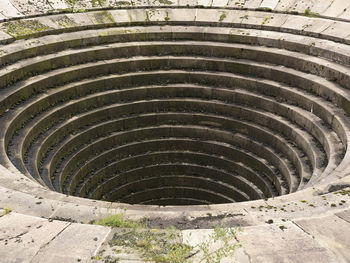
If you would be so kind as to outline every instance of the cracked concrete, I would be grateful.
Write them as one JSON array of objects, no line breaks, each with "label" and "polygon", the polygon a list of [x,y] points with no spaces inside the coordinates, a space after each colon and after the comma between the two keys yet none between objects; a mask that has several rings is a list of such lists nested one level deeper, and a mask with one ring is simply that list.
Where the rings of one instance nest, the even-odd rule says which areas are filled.
[{"label": "cracked concrete", "polygon": [[0,254],[6,257],[2,259],[2,262],[59,262],[60,257],[64,262],[77,262],[77,258],[83,260],[83,262],[90,261],[109,233],[110,229],[105,227],[79,224],[62,221],[45,219],[12,212],[0,218]]}]

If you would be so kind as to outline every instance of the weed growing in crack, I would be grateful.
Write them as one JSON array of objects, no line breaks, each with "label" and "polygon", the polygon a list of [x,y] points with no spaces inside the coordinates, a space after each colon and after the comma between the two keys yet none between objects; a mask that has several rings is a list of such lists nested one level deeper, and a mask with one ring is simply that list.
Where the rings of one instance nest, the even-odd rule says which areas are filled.
[{"label": "weed growing in crack", "polygon": [[11,211],[12,213],[12,208],[10,207],[6,207],[5,209],[4,207],[3,215],[6,215],[10,213]]},{"label": "weed growing in crack", "polygon": [[134,229],[143,227],[142,226],[142,224],[138,222],[125,219],[123,215],[121,214],[114,214],[116,215],[111,215],[107,217],[94,221],[93,224],[98,225],[108,226],[118,228],[129,228]]},{"label": "weed growing in crack", "polygon": [[[236,249],[241,245],[236,242],[232,242],[236,240],[239,229],[235,228],[227,228],[223,226],[216,226],[213,233],[209,237],[209,242],[203,242],[196,246],[198,253],[202,253],[203,255],[200,260],[199,263],[203,262],[208,263],[213,263],[220,262],[225,257],[233,256]],[[211,247],[212,242],[215,243],[220,242],[220,245],[215,250],[210,250],[210,245]]]},{"label": "weed growing in crack", "polygon": [[[123,214],[116,214],[92,222],[98,225],[109,226],[117,229],[113,237],[108,243],[109,246],[118,249],[113,249],[116,254],[113,258],[109,255],[104,258],[103,252],[98,254],[94,259],[108,261],[118,260],[118,253],[124,250],[131,253],[137,253],[142,260],[169,263],[192,263],[195,255],[196,257],[196,262],[203,263],[219,263],[224,258],[233,255],[235,251],[240,245],[236,242],[237,236],[238,228],[227,228],[223,226],[216,226],[212,234],[204,241],[194,246],[184,243],[182,239],[182,232],[174,227],[163,229],[152,229],[147,227],[147,220],[137,221],[132,221],[125,218]],[[211,248],[215,243],[215,249]]]}]

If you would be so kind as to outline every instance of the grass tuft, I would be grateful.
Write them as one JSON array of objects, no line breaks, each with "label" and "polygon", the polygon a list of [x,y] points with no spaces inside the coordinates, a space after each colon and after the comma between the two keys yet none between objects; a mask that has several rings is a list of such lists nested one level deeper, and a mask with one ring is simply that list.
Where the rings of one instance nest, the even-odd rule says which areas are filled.
[{"label": "grass tuft", "polygon": [[3,215],[6,215],[10,213],[11,211],[12,213],[12,208],[10,207],[6,207],[3,212]]},{"label": "grass tuft", "polygon": [[306,8],[304,11],[304,15],[308,17],[317,17],[320,15],[318,13],[312,12],[311,11],[309,8]]},{"label": "grass tuft", "polygon": [[95,220],[93,224],[96,225],[108,226],[112,227],[121,228],[139,228],[143,225],[138,222],[129,220],[124,218],[125,217],[121,214],[114,214],[116,215],[111,215],[101,219]]}]

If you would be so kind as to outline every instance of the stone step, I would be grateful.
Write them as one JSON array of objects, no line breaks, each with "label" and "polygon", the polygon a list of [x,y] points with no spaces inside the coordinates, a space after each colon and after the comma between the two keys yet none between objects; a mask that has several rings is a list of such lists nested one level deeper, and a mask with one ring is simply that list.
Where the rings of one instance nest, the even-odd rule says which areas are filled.
[{"label": "stone step", "polygon": [[[87,183],[91,180],[98,180],[95,175],[102,172],[113,161],[115,161],[129,155],[128,152],[141,153],[157,150],[170,149],[193,150],[200,146],[198,140],[188,139],[170,138],[168,139],[150,140],[126,144],[122,146],[109,150],[99,155],[97,155],[93,158],[70,177],[70,182],[68,188],[71,190],[68,192],[77,194],[86,192]],[[257,171],[250,169],[240,163],[231,163],[233,171],[251,182],[255,182],[258,186],[265,194],[267,196],[274,196],[275,192],[270,185],[270,182]],[[213,149],[216,154],[219,154],[218,150],[219,142],[202,141],[203,148],[207,143]],[[221,143],[222,147],[228,147],[229,145]],[[108,160],[108,163],[105,163],[101,160]],[[246,138],[241,137],[241,142]],[[256,143],[255,147],[261,149],[260,148]],[[206,150],[207,154],[209,152],[207,148]],[[90,177],[94,175],[94,179]]]},{"label": "stone step", "polygon": [[[196,139],[201,138],[201,140],[210,140],[221,141],[227,143],[232,147],[233,146],[242,139],[242,137],[236,138],[239,140],[235,140],[231,132],[223,131],[197,126],[162,126],[158,127],[149,127],[141,129],[130,130],[129,132],[116,133],[113,137],[106,137],[105,139],[101,139],[99,143],[91,144],[80,151],[81,155],[76,155],[76,160],[83,160],[84,156],[90,156],[92,159],[97,151],[104,151],[113,147],[115,139],[119,143],[123,143],[123,137],[130,137],[129,141],[132,142],[137,138],[139,140],[168,137],[174,137],[173,133],[178,132],[178,134],[174,136],[180,138],[184,137]],[[268,160],[272,161],[278,167],[284,167],[279,162],[283,163],[283,160],[270,154],[265,157]],[[252,147],[250,147],[249,139],[246,144],[240,146],[244,149],[249,149],[257,154],[259,153]],[[73,161],[75,156],[66,160],[73,164],[78,162]],[[244,156],[248,154],[243,152]],[[64,166],[61,167],[63,172]],[[257,157],[252,158],[257,160]],[[288,170],[290,168],[283,168]],[[100,150],[97,150],[99,146]],[[66,171],[65,174],[69,174]],[[290,175],[286,174],[284,175],[288,176]],[[249,163],[247,163],[248,167]]]},{"label": "stone step", "polygon": [[[185,162],[189,167],[194,167],[199,166],[208,171],[202,174],[205,174],[205,178],[234,186],[239,186],[240,190],[253,199],[260,199],[256,197],[263,196],[261,190],[255,185],[255,180],[251,182],[242,176],[237,176],[235,170],[228,165],[234,166],[234,164],[231,160],[213,155],[187,151],[164,151],[160,152],[154,152],[147,154],[134,156],[130,158],[120,160],[108,166],[112,171],[118,170],[120,173],[113,172],[105,174],[93,187],[95,188],[99,188],[104,184],[109,184],[111,178],[116,182],[110,185],[114,187],[125,185],[131,181],[136,181],[139,179],[147,178],[150,176],[142,172],[144,167],[151,166],[157,168],[157,165],[171,165],[174,170],[174,177],[176,177],[177,165],[178,165],[181,172],[179,173],[186,175],[186,169],[183,170]],[[149,173],[151,174],[160,175],[167,174],[173,171],[163,171],[155,169]],[[193,169],[188,169],[188,173],[195,175]],[[131,174],[127,175],[130,171],[134,171],[134,176],[132,178]],[[96,180],[95,175],[86,179]],[[139,173],[135,172],[137,169]],[[109,183],[105,181],[110,180]]]},{"label": "stone step", "polygon": [[[68,174],[77,166],[73,164],[78,162],[84,160],[86,161],[93,156],[96,156],[99,151],[105,151],[108,144],[102,144],[99,147],[98,144],[101,139],[106,136],[113,136],[119,140],[118,144],[123,143],[117,136],[119,136],[118,133],[114,135],[112,133],[117,131],[120,129],[115,130],[115,126],[116,122],[111,122],[112,126],[112,130],[111,130],[103,125],[91,128],[91,132],[95,129],[104,130],[104,133],[100,134],[99,141],[96,142],[95,143],[95,139],[90,139],[96,137],[96,135],[90,136],[81,136],[81,137],[77,134],[73,141],[71,137],[62,143],[64,149],[66,145],[72,147],[64,150],[59,148],[57,150],[57,154],[62,153],[63,155],[66,151],[71,152],[70,148],[71,149],[76,149],[72,157],[66,159],[65,163],[61,169],[63,174]],[[157,120],[150,120],[146,118],[144,122],[148,125],[145,126],[153,125],[170,124],[166,119],[170,118],[175,121],[175,117],[178,117],[184,119],[180,122],[174,123],[172,124],[177,125],[183,124],[185,125],[198,123],[198,125],[203,126],[200,122],[201,122],[208,118],[208,122],[214,120],[212,117],[214,117],[218,120],[222,119],[221,120],[223,126],[225,124],[224,119],[233,123],[226,123],[226,127],[221,127],[221,129],[234,131],[233,130],[235,126],[234,123],[238,121],[231,118],[221,117],[220,118],[215,116],[195,113],[190,114],[190,113],[185,114],[168,113],[166,114],[162,113],[158,115]],[[250,147],[248,141],[245,146],[242,143],[240,147],[248,149],[255,152],[254,148]],[[135,119],[136,121],[137,119],[139,124],[143,120],[139,118],[140,117],[152,117],[152,115],[141,115]],[[246,126],[253,127],[251,124],[243,122],[239,119],[238,124]],[[126,126],[119,133],[127,135]],[[123,125],[128,125],[128,119],[122,119]],[[79,145],[75,145],[76,139],[79,139],[80,143]],[[276,145],[279,150],[277,151],[283,151],[281,146]],[[267,157],[270,155],[265,155],[265,158],[276,158],[271,156]],[[283,147],[288,143],[285,141],[283,141]],[[197,119],[194,123],[193,119],[194,115]],[[190,123],[185,122],[190,117]],[[128,129],[132,129],[136,127],[130,126]],[[132,123],[134,123],[133,118],[131,118]],[[110,144],[109,149],[114,143]],[[258,130],[263,128],[258,127]],[[83,139],[88,137],[88,140]],[[211,127],[207,125],[203,125],[209,127]],[[90,146],[90,150],[86,150],[89,148]],[[63,158],[61,157],[55,157],[58,158]],[[141,127],[140,125],[137,127]],[[236,142],[236,144],[240,142]],[[260,151],[264,152],[263,150]]]},{"label": "stone step", "polygon": [[107,227],[87,225],[55,220],[50,220],[12,212],[0,218],[0,249],[4,262],[44,262],[57,262],[57,260],[62,260],[66,262],[77,262],[78,259],[87,262],[95,255],[111,230]]}]

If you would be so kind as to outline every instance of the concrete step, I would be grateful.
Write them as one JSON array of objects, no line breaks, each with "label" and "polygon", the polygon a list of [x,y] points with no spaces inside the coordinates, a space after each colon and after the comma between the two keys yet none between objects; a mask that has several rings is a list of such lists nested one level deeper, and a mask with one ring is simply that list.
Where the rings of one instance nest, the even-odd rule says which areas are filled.
[{"label": "concrete step", "polygon": [[111,230],[107,227],[87,225],[55,220],[51,220],[10,212],[12,213],[0,217],[0,251],[3,258],[4,262],[56,262],[60,261],[69,262],[75,262],[80,261],[87,262],[91,261],[91,257],[95,255]]}]

